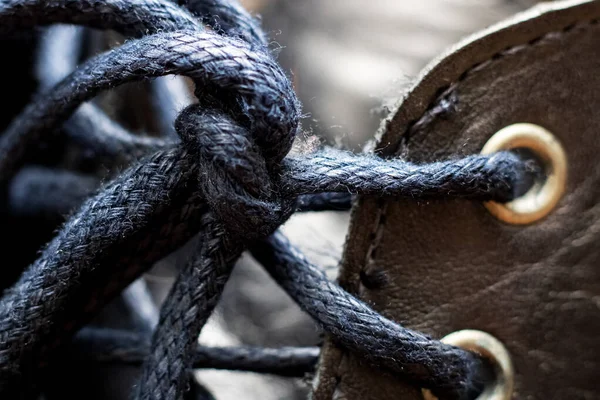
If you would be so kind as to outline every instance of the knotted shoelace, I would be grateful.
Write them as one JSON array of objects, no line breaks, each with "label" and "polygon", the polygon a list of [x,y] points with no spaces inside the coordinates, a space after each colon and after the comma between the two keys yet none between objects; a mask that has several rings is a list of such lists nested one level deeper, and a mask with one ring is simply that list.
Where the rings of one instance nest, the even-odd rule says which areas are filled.
[{"label": "knotted shoelace", "polygon": [[[302,309],[314,318],[337,344],[445,399],[474,399],[492,375],[486,361],[474,353],[445,344],[388,320],[331,281],[277,230],[294,212],[349,209],[353,195],[384,196],[413,199],[450,198],[506,202],[525,192],[535,168],[511,151],[487,156],[475,155],[421,165],[327,148],[302,154],[289,155],[303,115],[290,81],[273,56],[258,22],[233,0],[190,0],[177,3],[161,0],[0,0],[0,35],[50,24],[72,24],[119,32],[129,40],[76,66],[83,30],[50,27],[43,41],[36,70],[41,91],[0,136],[0,185],[8,212],[42,218],[74,211],[39,256],[2,295],[0,302],[0,393],[3,398],[20,398],[37,392],[36,377],[67,344],[72,357],[143,365],[141,377],[131,396],[136,399],[181,399],[189,386],[191,368],[225,368],[298,376],[314,369],[319,348],[212,348],[199,346],[196,339],[218,301],[234,265],[244,251],[249,251]],[[178,114],[174,128],[165,123],[163,138],[132,134],[90,101],[102,92],[124,84],[166,75],[183,75],[193,80],[197,101]],[[199,233],[198,246],[178,276],[157,317],[140,313],[147,334],[84,327],[104,306],[152,266]],[[73,171],[31,166],[41,144],[52,142],[60,137],[114,163],[111,181],[101,184],[97,178]]]}]

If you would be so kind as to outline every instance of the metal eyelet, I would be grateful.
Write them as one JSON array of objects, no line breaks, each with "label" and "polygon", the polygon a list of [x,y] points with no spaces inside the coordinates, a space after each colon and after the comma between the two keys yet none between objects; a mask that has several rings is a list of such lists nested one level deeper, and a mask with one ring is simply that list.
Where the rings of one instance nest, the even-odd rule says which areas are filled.
[{"label": "metal eyelet", "polygon": [[544,181],[536,182],[527,193],[507,203],[485,202],[484,204],[490,213],[500,220],[510,224],[520,225],[533,223],[548,215],[561,198],[565,190],[567,174],[567,161],[565,151],[557,139],[547,130],[537,125],[526,123],[518,123],[502,129],[492,136],[482,149],[481,154],[489,154],[503,150],[522,148],[531,151],[544,166],[546,177]]},{"label": "metal eyelet", "polygon": [[[449,334],[440,340],[444,343],[462,348],[477,353],[490,360],[496,371],[496,376],[494,382],[487,386],[476,400],[511,400],[513,392],[514,380],[514,372],[511,360],[508,351],[502,343],[494,337],[488,333],[476,330],[462,330]],[[423,389],[422,393],[425,400],[438,400],[429,390]]]}]

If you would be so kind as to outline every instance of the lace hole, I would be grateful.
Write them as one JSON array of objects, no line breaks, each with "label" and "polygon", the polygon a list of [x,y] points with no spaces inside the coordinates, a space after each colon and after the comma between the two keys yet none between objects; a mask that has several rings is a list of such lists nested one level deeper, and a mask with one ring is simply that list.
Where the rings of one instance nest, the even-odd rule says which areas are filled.
[{"label": "lace hole", "polygon": [[530,189],[523,195],[507,203],[488,202],[484,203],[489,212],[498,219],[507,223],[520,225],[533,223],[548,215],[557,204],[565,190],[567,173],[567,162],[566,155],[562,146],[553,134],[547,130],[537,125],[526,123],[518,123],[502,129],[492,136],[481,151],[482,154],[489,154],[503,150],[522,149],[529,151],[540,161],[544,169],[545,180],[536,181]]},{"label": "lace hole", "polygon": [[[484,390],[477,398],[477,400],[510,400],[512,397],[514,382],[514,372],[511,360],[508,351],[502,343],[494,337],[488,333],[476,330],[461,330],[450,334],[441,339],[442,342],[448,344],[466,349],[479,354],[489,360],[495,368],[495,378],[493,382],[486,386]],[[429,390],[423,389],[422,393],[425,400],[438,400]]]}]

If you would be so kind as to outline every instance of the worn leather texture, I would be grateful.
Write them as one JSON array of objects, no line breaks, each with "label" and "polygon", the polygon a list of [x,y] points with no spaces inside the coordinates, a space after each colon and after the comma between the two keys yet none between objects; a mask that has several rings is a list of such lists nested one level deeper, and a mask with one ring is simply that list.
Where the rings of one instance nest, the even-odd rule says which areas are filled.
[{"label": "worn leather texture", "polygon": [[[598,372],[600,368],[600,169],[600,1],[568,1],[542,4],[461,43],[431,65],[404,98],[395,114],[384,123],[377,150],[384,157],[402,157],[415,162],[440,160],[479,152],[488,139],[497,131],[516,122],[536,123],[553,132],[563,145],[568,157],[568,179],[566,192],[555,210],[542,221],[526,226],[508,225],[494,218],[481,203],[461,200],[417,201],[360,197],[354,209],[339,281],[347,289],[387,317],[437,338],[461,329],[479,329],[490,333],[507,345],[516,371],[514,399],[600,399]],[[312,398],[317,399],[405,400],[421,398],[420,389],[396,376],[377,368],[328,342],[323,352]]]}]

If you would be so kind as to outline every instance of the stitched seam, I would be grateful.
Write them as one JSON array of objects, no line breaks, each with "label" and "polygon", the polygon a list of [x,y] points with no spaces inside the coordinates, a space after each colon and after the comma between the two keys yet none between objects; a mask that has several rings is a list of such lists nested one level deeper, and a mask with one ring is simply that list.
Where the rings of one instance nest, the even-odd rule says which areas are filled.
[{"label": "stitched seam", "polygon": [[333,388],[332,395],[332,399],[336,393],[342,381],[343,377],[344,376],[340,373],[340,369],[342,365],[343,361],[347,354],[345,350],[342,349],[340,353],[338,362],[335,369],[336,372],[334,376],[334,380],[335,384]]},{"label": "stitched seam", "polygon": [[[489,67],[506,56],[520,53],[535,46],[545,44],[547,39],[561,37],[577,28],[585,29],[598,24],[599,20],[597,17],[589,20],[571,24],[557,31],[548,32],[526,42],[528,43],[512,46],[492,55],[488,60],[474,64],[462,73],[456,81],[437,90],[438,94],[432,102],[428,105],[421,118],[409,123],[408,127],[402,135],[401,139],[395,146],[393,153],[397,154],[400,148],[407,145],[412,135],[432,122],[439,116],[445,113],[447,109],[444,105],[451,97],[460,84],[472,75]],[[378,250],[387,220],[388,202],[380,198],[377,207],[377,216],[375,226],[369,237],[371,241],[365,257],[364,269],[374,264],[374,258]],[[337,382],[341,381],[339,366],[334,377],[338,377]],[[334,394],[337,389],[338,383],[334,388]]]}]

